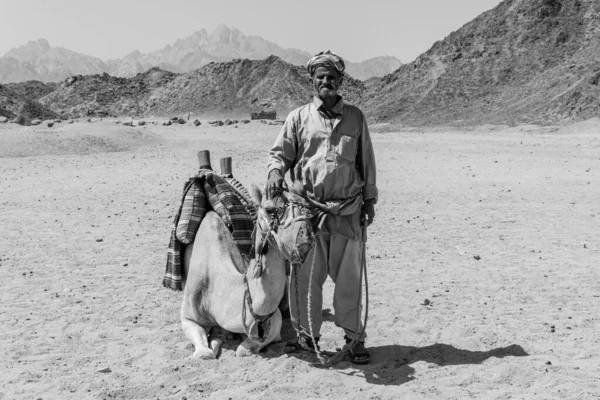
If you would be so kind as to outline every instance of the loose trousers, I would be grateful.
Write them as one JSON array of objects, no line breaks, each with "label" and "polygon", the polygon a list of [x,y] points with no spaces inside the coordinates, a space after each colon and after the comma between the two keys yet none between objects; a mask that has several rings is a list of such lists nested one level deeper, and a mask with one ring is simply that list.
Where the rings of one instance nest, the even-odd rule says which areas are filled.
[{"label": "loose trousers", "polygon": [[[328,275],[335,284],[333,300],[334,316],[334,323],[339,327],[343,328],[347,337],[351,339],[355,339],[362,328],[360,309],[362,311],[362,282],[360,282],[360,271],[362,267],[362,259],[363,245],[361,241],[350,240],[341,236],[319,235],[315,236],[315,243],[302,266],[292,268],[288,289],[292,323],[297,332],[310,336],[307,304],[311,270],[313,268],[312,286],[310,291],[312,330],[315,337],[320,337],[320,332],[322,321],[323,286]],[[297,303],[300,309],[300,321],[298,322]],[[366,331],[360,339],[366,338]],[[312,268],[313,259],[315,264]]]}]

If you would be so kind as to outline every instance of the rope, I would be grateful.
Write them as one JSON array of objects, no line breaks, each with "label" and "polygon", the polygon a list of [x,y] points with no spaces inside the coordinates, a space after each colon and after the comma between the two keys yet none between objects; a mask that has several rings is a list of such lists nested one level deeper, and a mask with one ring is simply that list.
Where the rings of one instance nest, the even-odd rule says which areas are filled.
[{"label": "rope", "polygon": [[312,283],[314,272],[315,266],[316,252],[317,248],[315,247],[313,250],[313,255],[311,263],[311,269],[309,277],[309,281],[307,297],[307,311],[309,332],[314,348],[318,358],[322,365],[326,365],[327,361],[321,353],[319,347],[316,342],[312,326],[313,326],[311,314],[312,307]]}]

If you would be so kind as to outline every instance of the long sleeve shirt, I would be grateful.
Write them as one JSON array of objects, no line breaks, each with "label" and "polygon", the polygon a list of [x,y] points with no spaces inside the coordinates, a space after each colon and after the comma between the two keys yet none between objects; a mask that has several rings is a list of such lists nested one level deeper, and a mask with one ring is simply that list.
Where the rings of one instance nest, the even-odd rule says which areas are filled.
[{"label": "long sleeve shirt", "polygon": [[[322,109],[323,102],[315,96],[312,102],[293,111],[289,114],[270,152],[268,171],[277,169],[284,175],[289,171],[292,182],[301,184],[303,191],[310,197],[319,202],[342,201],[362,196],[362,200],[373,199],[376,203],[378,196],[376,181],[376,169],[374,153],[370,135],[364,114],[356,107],[344,103],[341,97],[332,109],[330,118]],[[343,235],[355,239],[355,231],[360,229],[360,209],[350,219],[338,216],[330,218],[330,228],[334,231],[348,231]]]}]

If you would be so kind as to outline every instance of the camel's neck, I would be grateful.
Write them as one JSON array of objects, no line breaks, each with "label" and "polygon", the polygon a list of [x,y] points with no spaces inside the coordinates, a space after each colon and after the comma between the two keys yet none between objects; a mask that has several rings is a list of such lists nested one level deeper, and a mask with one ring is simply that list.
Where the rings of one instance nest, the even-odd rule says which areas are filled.
[{"label": "camel's neck", "polygon": [[270,249],[268,253],[262,257],[263,270],[260,277],[253,277],[253,271],[248,271],[247,277],[248,281],[248,285],[252,299],[254,312],[261,315],[266,315],[274,311],[278,306],[283,297],[287,280],[285,269],[285,261],[280,252],[274,249]]}]

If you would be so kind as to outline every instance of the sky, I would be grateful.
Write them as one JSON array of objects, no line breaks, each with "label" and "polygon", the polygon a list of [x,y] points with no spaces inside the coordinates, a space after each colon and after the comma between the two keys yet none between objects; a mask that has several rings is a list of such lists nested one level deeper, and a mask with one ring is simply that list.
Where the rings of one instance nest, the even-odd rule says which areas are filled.
[{"label": "sky", "polygon": [[296,1],[274,0],[94,0],[0,0],[0,55],[4,55],[10,49],[41,38],[47,39],[52,47],[61,47],[105,60],[123,57],[132,51],[150,52],[161,48],[204,28],[210,33],[221,23],[237,28],[247,35],[258,35],[285,48],[297,48],[313,54],[328,48],[348,60],[355,62],[382,55],[392,55],[404,62],[410,62],[433,45],[480,14],[497,6],[501,0],[376,0],[318,1],[306,0]]}]

